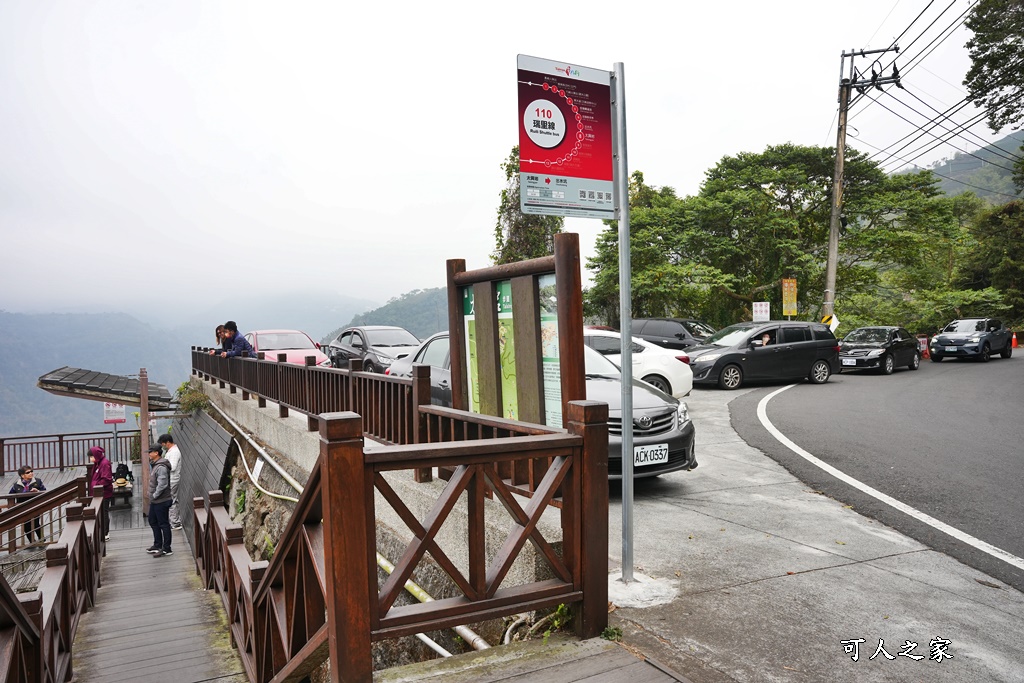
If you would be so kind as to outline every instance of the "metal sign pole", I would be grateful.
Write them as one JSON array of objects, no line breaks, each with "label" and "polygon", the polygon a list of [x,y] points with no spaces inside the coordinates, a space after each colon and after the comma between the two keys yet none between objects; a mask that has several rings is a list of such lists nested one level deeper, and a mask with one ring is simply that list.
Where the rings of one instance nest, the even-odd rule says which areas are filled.
[{"label": "metal sign pole", "polygon": [[630,226],[624,80],[624,64],[615,62],[612,76],[613,90],[612,98],[614,175],[613,184],[618,223],[619,243],[620,330],[621,378],[621,393],[622,533],[622,581],[626,583],[634,580],[633,573],[633,454],[631,328],[631,287]]}]

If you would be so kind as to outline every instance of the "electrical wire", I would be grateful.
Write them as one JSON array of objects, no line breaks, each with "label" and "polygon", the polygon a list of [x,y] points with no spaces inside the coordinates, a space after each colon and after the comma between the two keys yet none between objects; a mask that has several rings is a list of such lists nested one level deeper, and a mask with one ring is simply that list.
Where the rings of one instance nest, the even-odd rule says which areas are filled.
[{"label": "electrical wire", "polygon": [[[976,189],[992,194],[1002,195],[1014,199],[1019,199],[1021,195],[1012,195],[999,191],[971,184],[942,174],[930,169],[928,169],[933,175]],[[866,145],[875,149],[880,149],[860,137],[857,142]],[[904,163],[916,166],[912,161],[908,161],[901,159]]]}]

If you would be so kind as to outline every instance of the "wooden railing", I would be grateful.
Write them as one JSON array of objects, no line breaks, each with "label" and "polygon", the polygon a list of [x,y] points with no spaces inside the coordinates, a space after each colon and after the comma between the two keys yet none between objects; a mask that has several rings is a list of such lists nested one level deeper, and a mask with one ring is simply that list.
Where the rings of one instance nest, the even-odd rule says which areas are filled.
[{"label": "wooden railing", "polygon": [[65,526],[57,542],[46,548],[46,566],[37,590],[31,593],[14,594],[4,578],[0,577],[0,680],[21,683],[64,683],[72,679],[72,645],[81,615],[93,605],[100,582],[100,559],[104,551],[104,541],[98,530],[97,512],[102,501],[102,492],[98,489],[92,497],[83,497],[67,506]]},{"label": "wooden railing", "polygon": [[[255,397],[260,407],[265,407],[268,400],[278,405],[279,415],[286,418],[292,410],[307,417],[309,431],[316,431],[318,416],[323,413],[352,411],[362,415],[364,434],[387,444],[413,443],[416,439],[416,408],[414,382],[416,378],[400,378],[360,371],[355,363],[351,369],[341,369],[316,366],[314,356],[307,357],[305,366],[285,363],[286,354],[279,354],[277,360],[265,360],[261,351],[258,358],[225,358],[208,354],[209,349],[192,347],[193,374],[233,393],[241,392],[243,401]],[[418,394],[422,402],[429,403],[429,373],[420,376],[420,383],[427,382]]]},{"label": "wooden railing", "polygon": [[[307,358],[306,367],[285,363],[283,353],[278,361],[212,356],[204,349],[193,347],[193,374],[233,393],[241,392],[242,401],[257,399],[259,407],[265,407],[268,400],[278,404],[280,417],[287,417],[293,410],[306,416],[308,428],[312,431],[317,428],[320,413],[352,411],[361,416],[364,435],[389,445],[441,443],[494,438],[508,438],[563,433],[563,429],[470,413],[430,404],[430,370],[428,366],[414,364],[411,379],[358,371],[356,362],[350,369],[316,367],[312,357]],[[500,463],[500,474],[508,480],[516,493],[531,495],[546,472],[546,466],[540,462],[529,465],[523,461]],[[432,477],[431,468],[422,468],[415,473],[416,481],[429,481]],[[452,473],[449,468],[441,465],[440,474],[446,479]]]},{"label": "wooden railing", "polygon": [[115,459],[114,439],[112,431],[5,437],[0,437],[0,476],[16,470],[26,464],[36,470],[55,469],[63,470],[69,467],[89,465],[88,450],[94,446],[101,446],[112,461],[129,461],[133,443],[137,441],[140,430],[118,431],[117,438],[117,458]]},{"label": "wooden railing", "polygon": [[[66,508],[71,503],[83,499],[87,494],[87,477],[83,476],[59,486],[37,494],[8,494],[2,497],[7,505],[0,513],[0,546],[10,554],[22,548],[43,542],[48,543],[56,539],[63,531],[66,519]],[[42,533],[42,540],[35,531],[38,528]]]},{"label": "wooden railing", "polygon": [[[569,430],[525,435],[518,438],[490,438],[491,430],[511,428],[478,415],[445,409],[429,413],[449,424],[464,440],[363,449],[364,418],[350,412],[319,415],[320,455],[271,561],[251,562],[243,545],[241,527],[230,520],[219,491],[195,500],[196,567],[206,587],[218,590],[228,614],[233,643],[238,647],[251,682],[298,681],[330,657],[332,681],[372,682],[371,642],[565,604],[575,606],[575,629],[581,637],[595,637],[607,626],[607,405],[577,401],[569,405]],[[435,468],[450,468],[453,472],[427,520],[418,521],[385,478],[386,472]],[[375,572],[375,493],[379,494],[408,526],[413,538],[388,578],[381,585]],[[410,606],[395,606],[397,597],[427,551],[463,595]],[[466,566],[460,567],[437,546],[436,535],[464,494],[468,528]],[[492,559],[486,558],[484,499],[489,492],[511,516],[513,531]],[[553,578],[505,588],[501,584],[527,541],[548,565]],[[512,493],[506,473],[533,469],[544,473],[526,505]],[[543,534],[537,522],[557,496],[562,535],[561,554]]]}]

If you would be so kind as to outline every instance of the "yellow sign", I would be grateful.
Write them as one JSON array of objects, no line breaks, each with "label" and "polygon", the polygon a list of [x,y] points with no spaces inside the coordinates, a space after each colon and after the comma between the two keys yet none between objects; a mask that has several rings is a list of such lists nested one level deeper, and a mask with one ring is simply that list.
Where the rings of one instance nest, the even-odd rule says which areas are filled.
[{"label": "yellow sign", "polygon": [[782,314],[788,316],[797,315],[797,283],[796,279],[790,278],[784,278],[782,281],[782,297],[783,307]]},{"label": "yellow sign", "polygon": [[831,323],[833,319],[834,315],[824,315],[821,321],[822,323],[827,325]]}]

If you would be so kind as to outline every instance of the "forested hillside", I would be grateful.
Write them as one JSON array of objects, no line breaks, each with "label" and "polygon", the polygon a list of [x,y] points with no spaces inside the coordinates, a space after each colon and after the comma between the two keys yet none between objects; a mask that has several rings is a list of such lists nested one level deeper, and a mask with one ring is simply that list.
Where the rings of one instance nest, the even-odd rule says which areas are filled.
[{"label": "forested hillside", "polygon": [[939,182],[938,187],[947,195],[957,195],[969,190],[993,204],[1002,204],[1016,197],[1024,198],[1024,194],[1017,192],[1012,179],[1014,159],[1024,155],[1020,147],[1024,144],[1024,131],[1017,131],[999,141],[976,150],[965,147],[966,152],[958,152],[951,157],[936,162],[928,168],[938,176]]},{"label": "forested hillside", "polygon": [[350,322],[341,326],[329,333],[322,339],[322,343],[327,343],[336,337],[346,327],[357,325],[393,325],[403,327],[422,340],[436,332],[447,329],[447,296],[445,287],[414,290],[388,301],[385,305],[353,317]]}]

